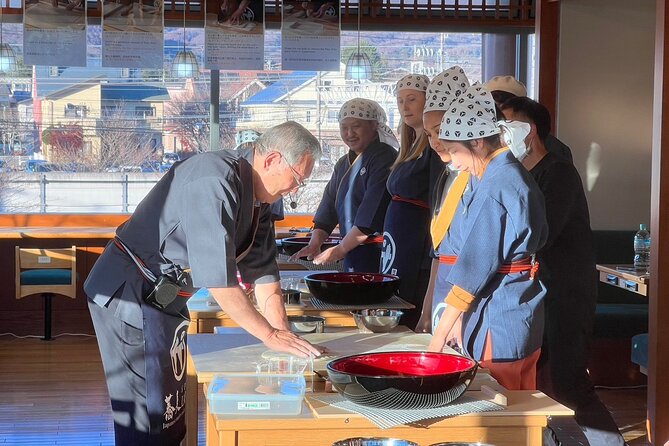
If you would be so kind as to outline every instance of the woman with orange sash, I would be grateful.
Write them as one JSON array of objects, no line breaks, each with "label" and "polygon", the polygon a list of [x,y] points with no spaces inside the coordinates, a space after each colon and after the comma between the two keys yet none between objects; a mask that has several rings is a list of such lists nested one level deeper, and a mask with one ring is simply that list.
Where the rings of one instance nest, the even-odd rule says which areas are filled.
[{"label": "woman with orange sash", "polygon": [[502,147],[492,95],[481,86],[477,85],[468,89],[452,104],[442,118],[439,136],[443,146],[449,153],[454,167],[471,175],[463,194],[457,202],[446,200],[447,211],[454,216],[438,249],[439,263],[434,298],[444,300],[446,307],[434,331],[428,351],[441,351],[454,324],[462,316],[462,347],[464,352],[480,362],[503,387],[513,390],[536,389],[536,364],[539,357],[543,333],[543,300],[546,290],[536,275],[539,267],[535,260],[535,253],[544,245],[548,234],[543,197],[536,183],[507,147]]},{"label": "woman with orange sash", "polygon": [[[442,118],[451,103],[459,97],[470,85],[463,69],[458,66],[453,66],[439,74],[428,84],[426,95],[426,101],[423,113],[423,127],[433,152],[438,155],[445,167],[433,187],[431,198],[432,219],[430,229],[432,248],[436,250],[444,236],[452,218],[452,214],[447,214],[443,205],[448,196],[453,200],[457,200],[462,194],[465,186],[469,180],[469,173],[452,169],[450,156],[443,146],[439,138],[439,132]],[[441,300],[435,301],[433,295],[437,269],[437,264],[433,259],[429,283],[425,295],[421,317],[417,324],[416,331],[423,332],[431,332],[433,327],[437,326],[439,317],[445,308],[445,304]],[[457,327],[452,331],[457,332]]]}]

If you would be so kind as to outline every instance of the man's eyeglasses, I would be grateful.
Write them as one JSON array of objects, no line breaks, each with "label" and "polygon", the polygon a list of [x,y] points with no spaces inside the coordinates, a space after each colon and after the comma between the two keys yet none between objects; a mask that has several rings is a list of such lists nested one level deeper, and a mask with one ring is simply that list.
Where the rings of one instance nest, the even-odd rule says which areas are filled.
[{"label": "man's eyeglasses", "polygon": [[305,180],[304,179],[300,180],[300,176],[298,172],[295,170],[280,152],[278,152],[282,158],[283,158],[290,170],[298,189],[305,187],[307,184]]}]

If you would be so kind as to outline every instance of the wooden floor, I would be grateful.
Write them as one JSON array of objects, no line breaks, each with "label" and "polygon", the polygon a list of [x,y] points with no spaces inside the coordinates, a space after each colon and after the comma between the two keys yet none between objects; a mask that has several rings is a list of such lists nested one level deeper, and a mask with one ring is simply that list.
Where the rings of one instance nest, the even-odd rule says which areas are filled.
[{"label": "wooden floor", "polygon": [[[17,339],[6,336],[0,336],[0,445],[67,445],[88,446],[99,445],[110,446],[114,444],[111,414],[101,363],[95,338],[62,336],[51,342],[45,342],[38,339]],[[624,390],[599,390],[600,396],[612,413],[630,446],[648,446],[645,436],[645,389]],[[585,444],[579,438],[578,426],[566,419],[560,426],[560,435],[565,446]],[[204,445],[204,427],[201,423],[199,431],[200,444]]]}]

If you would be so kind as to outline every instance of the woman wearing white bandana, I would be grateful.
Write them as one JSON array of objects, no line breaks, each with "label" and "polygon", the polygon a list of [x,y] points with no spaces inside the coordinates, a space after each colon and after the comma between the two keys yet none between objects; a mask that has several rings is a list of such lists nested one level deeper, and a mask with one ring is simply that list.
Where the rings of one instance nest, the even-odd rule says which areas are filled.
[{"label": "woman wearing white bandana", "polygon": [[397,103],[402,120],[401,129],[401,144],[398,157],[392,167],[387,183],[387,188],[392,198],[386,213],[384,225],[384,238],[381,259],[381,272],[398,275],[401,279],[398,295],[403,299],[415,305],[416,309],[403,312],[401,323],[413,330],[416,326],[421,310],[430,275],[430,253],[432,244],[429,236],[431,191],[444,169],[444,165],[437,154],[430,149],[427,138],[423,130],[422,116],[429,79],[423,75],[410,74],[399,80],[396,87]]},{"label": "woman wearing white bandana", "polygon": [[[463,69],[458,66],[453,66],[434,77],[427,87],[426,100],[422,117],[423,128],[432,149],[439,157],[445,166],[450,165],[450,154],[443,148],[438,136],[442,118],[452,102],[457,99],[470,85]],[[465,186],[469,180],[469,174],[447,168],[442,170],[442,175],[436,181],[433,187],[430,201],[432,214],[432,219],[430,226],[431,245],[436,251],[448,228],[453,215],[447,213],[443,205],[449,193],[452,197],[461,196]],[[417,331],[426,332],[431,332],[446,306],[443,302],[433,302],[434,281],[436,276],[436,266],[434,261],[431,267],[431,280],[424,295],[423,310],[421,317],[417,325]],[[456,335],[453,342],[460,343]],[[455,184],[457,178],[461,179]]]},{"label": "woman wearing white bandana", "polygon": [[441,351],[449,331],[462,314],[463,349],[483,366],[506,388],[512,390],[536,389],[536,364],[539,357],[543,333],[543,302],[545,288],[537,276],[538,266],[534,261],[534,255],[545,243],[548,235],[543,196],[531,176],[506,147],[502,147],[492,97],[488,91],[479,85],[468,88],[443,116],[439,136],[456,169],[471,173],[471,186],[455,204],[454,218],[438,250],[440,264],[434,297],[443,299],[447,305],[429,345],[429,351]]},{"label": "woman wearing white bandana", "polygon": [[[385,113],[375,101],[359,98],[347,101],[342,107],[339,114],[340,132],[343,141],[351,150],[339,159],[314,217],[314,229],[309,245],[293,256],[313,258],[315,264],[330,263],[344,258],[344,270],[356,272],[378,272],[382,242],[383,222],[390,197],[386,189],[386,182],[392,165],[397,156],[396,150],[385,141],[398,146],[397,140],[385,123]],[[321,245],[337,225],[343,238],[340,244],[321,252]]]}]

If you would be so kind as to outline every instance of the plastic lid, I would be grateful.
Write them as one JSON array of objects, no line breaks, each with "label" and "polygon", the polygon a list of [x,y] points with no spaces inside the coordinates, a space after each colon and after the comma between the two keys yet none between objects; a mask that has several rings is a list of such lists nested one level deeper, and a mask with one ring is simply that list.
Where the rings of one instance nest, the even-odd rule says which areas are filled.
[{"label": "plastic lid", "polygon": [[647,230],[647,228],[645,224],[640,224],[640,230]]},{"label": "plastic lid", "polygon": [[303,393],[305,389],[304,383],[287,381],[283,381],[280,386],[280,393],[286,395],[299,395]]}]

